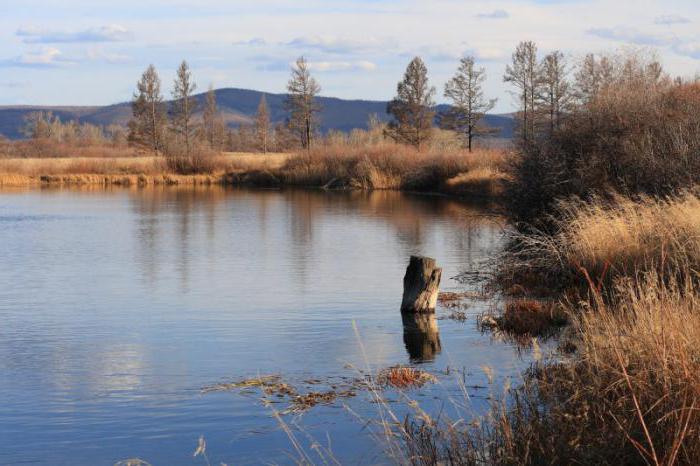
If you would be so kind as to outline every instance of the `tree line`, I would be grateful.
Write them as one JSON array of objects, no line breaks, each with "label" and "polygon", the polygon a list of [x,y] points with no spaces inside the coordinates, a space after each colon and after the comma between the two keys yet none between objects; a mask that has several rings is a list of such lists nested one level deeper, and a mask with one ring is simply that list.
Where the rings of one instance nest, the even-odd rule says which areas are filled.
[{"label": "tree line", "polygon": [[[186,60],[179,66],[172,88],[170,102],[166,102],[157,70],[153,65],[148,66],[137,83],[132,102],[132,117],[128,124],[126,139],[130,145],[160,154],[175,152],[189,155],[205,146],[211,150],[276,151],[298,147],[309,149],[319,137],[322,109],[318,99],[322,87],[313,76],[308,61],[302,56],[294,63],[286,89],[287,95],[284,107],[287,112],[287,120],[273,124],[266,98],[262,96],[252,123],[231,128],[218,108],[214,90],[210,87],[201,103],[195,98],[196,84]],[[614,81],[616,73],[640,73],[633,65],[618,66],[612,58],[590,54],[574,65],[570,64],[562,52],[555,50],[540,58],[535,42],[525,41],[518,44],[502,80],[511,87],[519,108],[515,115],[518,140],[525,145],[532,144],[539,138],[553,135],[574,107],[585,102],[598,91]],[[487,77],[485,68],[478,66],[474,57],[466,56],[460,60],[456,71],[444,86],[443,95],[448,102],[443,111],[438,111],[435,102],[436,88],[430,85],[427,66],[419,56],[411,60],[397,86],[395,97],[387,104],[388,122],[383,127],[383,136],[397,142],[421,148],[429,143],[436,127],[452,131],[459,135],[466,149],[472,151],[475,139],[495,132],[484,123],[485,115],[494,108],[497,100],[486,96],[484,86]],[[27,131],[34,139],[49,136],[71,138],[70,134],[91,134],[102,133],[102,137],[122,141],[125,135],[114,128],[100,129],[71,123],[68,127],[50,114],[37,114],[30,117]],[[657,61],[651,61],[643,72],[658,79],[663,72]]]},{"label": "tree line", "polygon": [[[219,150],[225,147],[251,147],[266,153],[273,144],[277,148],[295,146],[308,150],[319,136],[322,108],[318,100],[321,88],[317,80],[312,76],[309,64],[303,56],[295,61],[287,87],[287,97],[284,107],[288,114],[285,123],[272,124],[265,96],[261,98],[252,126],[240,125],[236,131],[228,128],[217,108],[216,95],[211,87],[205,98],[201,121],[193,117],[198,110],[198,102],[193,97],[196,87],[186,61],[180,65],[173,87],[171,105],[167,104],[162,94],[161,81],[154,66],[150,64],[139,81],[132,102],[132,118],[128,125],[130,144],[158,153],[168,153],[168,144],[176,144],[190,154],[194,143],[205,143],[213,149]],[[496,100],[484,98],[483,85],[486,78],[485,69],[477,67],[473,57],[463,58],[455,75],[446,85],[444,94],[451,102],[449,110],[437,115],[434,101],[435,89],[429,85],[426,64],[417,56],[410,63],[397,87],[397,96],[387,105],[387,113],[392,117],[384,129],[384,135],[400,143],[421,147],[430,140],[436,118],[442,128],[453,130],[464,136],[465,146],[471,151],[475,138],[488,131],[480,124],[486,113],[494,107]]]},{"label": "tree line", "polygon": [[217,105],[216,94],[211,86],[206,94],[201,111],[201,118],[197,116],[200,104],[193,95],[197,88],[187,62],[183,61],[178,69],[171,94],[171,102],[167,103],[163,95],[161,80],[155,67],[151,65],[145,70],[137,84],[137,88],[132,101],[132,117],[128,124],[128,141],[134,146],[167,155],[174,145],[189,155],[202,143],[214,150],[219,150],[244,147],[265,152],[271,149],[287,148],[293,145],[292,138],[295,134],[299,145],[306,148],[310,146],[318,128],[318,115],[321,109],[316,99],[321,88],[310,73],[307,61],[301,56],[292,69],[292,77],[288,84],[288,96],[285,106],[289,113],[288,120],[283,124],[273,124],[265,96],[261,97],[252,126],[240,125],[236,131],[228,127]]}]

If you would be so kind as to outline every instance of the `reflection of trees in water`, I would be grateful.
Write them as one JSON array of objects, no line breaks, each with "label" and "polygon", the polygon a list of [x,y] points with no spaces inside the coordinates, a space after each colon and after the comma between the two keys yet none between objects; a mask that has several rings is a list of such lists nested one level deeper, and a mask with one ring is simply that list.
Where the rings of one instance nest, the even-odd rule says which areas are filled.
[{"label": "reflection of trees in water", "polygon": [[434,313],[402,313],[403,331],[403,339],[411,362],[428,362],[434,360],[437,355],[441,352],[441,346],[438,323]]},{"label": "reflection of trees in water", "polygon": [[[227,196],[225,191],[219,188],[177,187],[157,187],[135,190],[130,197],[132,208],[137,214],[137,242],[140,248],[137,258],[149,284],[154,286],[157,281],[160,267],[165,262],[166,254],[177,253],[176,267],[180,276],[181,289],[186,292],[189,288],[189,271],[192,254],[202,253],[201,249],[193,249],[192,244],[197,227],[197,220],[191,217],[195,216],[203,218],[207,241],[198,241],[199,248],[213,245],[216,234],[216,205]],[[163,238],[173,237],[174,249],[163,247]],[[175,216],[174,223],[167,222],[167,213]]]},{"label": "reflection of trees in water", "polygon": [[294,270],[294,274],[297,278],[302,291],[307,291],[307,276],[309,265],[312,261],[313,251],[314,222],[326,204],[323,198],[317,193],[305,190],[291,190],[284,192],[287,216],[292,243],[290,251]]},{"label": "reflection of trees in water", "polygon": [[[161,187],[132,190],[130,198],[133,210],[137,213],[137,238],[140,249],[137,258],[147,281],[153,285],[158,281],[160,267],[166,254],[177,254],[176,264],[183,289],[189,289],[189,274],[193,255],[208,252],[213,262],[220,252],[215,249],[217,235],[230,235],[232,229],[254,228],[257,218],[257,239],[267,245],[267,230],[272,225],[286,229],[294,276],[298,279],[302,289],[306,289],[307,279],[314,260],[314,227],[327,216],[344,217],[358,216],[380,222],[392,227],[402,255],[419,254],[435,230],[438,222],[448,222],[459,227],[451,229],[441,241],[449,241],[452,249],[466,265],[480,255],[477,246],[488,247],[483,240],[485,222],[501,222],[492,218],[485,220],[480,208],[438,196],[420,196],[387,191],[366,192],[362,191],[332,192],[294,189],[278,191],[229,189],[214,186],[210,187]],[[217,209],[224,203],[234,203],[243,201],[254,207],[241,216],[245,224],[218,222]],[[283,216],[270,217],[269,206],[282,205]],[[163,238],[172,238],[174,251],[163,245]],[[207,241],[201,241],[195,235],[203,228]],[[244,244],[231,244],[231,247],[242,248],[255,247]],[[172,223],[167,219],[168,214],[176,216]],[[286,251],[272,251],[278,255]]]}]

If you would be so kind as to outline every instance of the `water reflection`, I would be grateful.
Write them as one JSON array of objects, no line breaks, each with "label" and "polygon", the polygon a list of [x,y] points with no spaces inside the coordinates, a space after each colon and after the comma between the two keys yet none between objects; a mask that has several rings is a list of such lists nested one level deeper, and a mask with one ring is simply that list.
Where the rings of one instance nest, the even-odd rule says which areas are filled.
[{"label": "water reflection", "polygon": [[[177,254],[177,261],[171,265],[179,276],[181,290],[191,289],[189,270],[195,257],[205,252],[211,257],[221,252],[221,246],[238,250],[247,246],[240,241],[262,240],[264,244],[273,243],[278,249],[264,253],[286,254],[294,271],[292,277],[301,291],[308,291],[318,261],[320,236],[330,223],[353,224],[361,229],[370,226],[370,222],[380,221],[392,231],[391,245],[407,257],[428,247],[444,230],[439,224],[447,222],[460,230],[442,238],[455,253],[454,261],[469,266],[499,244],[500,236],[492,234],[504,226],[500,217],[484,216],[484,206],[470,206],[450,199],[410,195],[387,191],[327,193],[313,190],[253,191],[215,187],[166,188],[130,191],[129,199],[136,216],[139,251],[136,260],[143,263],[140,269],[148,283],[155,285],[163,272],[163,249]],[[173,217],[175,229],[164,229],[165,217]],[[283,238],[279,238],[280,229],[286,230]]]},{"label": "water reflection", "polygon": [[438,323],[434,313],[402,313],[403,329],[403,339],[411,362],[426,362],[433,361],[437,355],[442,351]]},{"label": "water reflection", "polygon": [[[434,256],[444,269],[444,290],[462,287],[450,279],[474,261],[488,259],[501,245],[501,222],[475,208],[448,199],[387,192],[255,191],[220,188],[171,187],[139,189],[84,189],[30,191],[0,196],[0,255],[4,260],[0,281],[0,426],[13,426],[0,434],[0,465],[48,461],[52,464],[113,464],[113,459],[139,455],[154,464],[183,464],[191,455],[191,442],[203,434],[222,456],[214,462],[249,464],[286,462],[263,451],[286,451],[289,441],[268,413],[246,397],[200,396],[201,387],[222,380],[276,373],[295,380],[356,376],[348,367],[386,367],[411,361],[426,363],[426,370],[439,370],[452,361],[478,374],[481,364],[499,368],[502,374],[520,373],[520,362],[510,348],[495,345],[471,327],[444,320],[439,330],[434,314],[398,317],[406,262],[411,253]],[[335,409],[322,409],[304,416],[315,438],[331,437],[340,462],[357,463],[356,452],[371,449],[374,441],[350,435],[362,430],[355,419],[343,419]],[[366,417],[376,411],[360,396],[350,401],[353,410]],[[231,443],[239,432],[272,432]]]}]

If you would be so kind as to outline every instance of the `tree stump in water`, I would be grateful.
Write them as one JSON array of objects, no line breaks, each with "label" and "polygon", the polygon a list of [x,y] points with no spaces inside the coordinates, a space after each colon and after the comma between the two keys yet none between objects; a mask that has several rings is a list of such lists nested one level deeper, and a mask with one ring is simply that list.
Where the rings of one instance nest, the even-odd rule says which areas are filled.
[{"label": "tree stump in water", "polygon": [[401,310],[404,313],[413,313],[434,312],[436,307],[438,295],[442,269],[437,267],[435,259],[417,256],[411,256],[409,264],[404,277],[404,289]]}]

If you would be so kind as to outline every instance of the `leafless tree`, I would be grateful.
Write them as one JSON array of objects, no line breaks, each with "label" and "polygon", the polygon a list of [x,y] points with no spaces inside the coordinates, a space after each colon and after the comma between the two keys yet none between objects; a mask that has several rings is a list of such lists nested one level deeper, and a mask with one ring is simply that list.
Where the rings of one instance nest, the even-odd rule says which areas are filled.
[{"label": "leafless tree", "polygon": [[225,136],[225,125],[217,106],[216,98],[216,94],[212,86],[210,84],[205,100],[205,107],[203,111],[203,135],[210,147],[217,150],[221,149],[223,145]]},{"label": "leafless tree", "polygon": [[526,41],[519,44],[512,56],[512,63],[507,66],[504,78],[504,82],[512,84],[517,90],[515,93],[519,101],[520,108],[519,115],[521,136],[524,143],[529,143],[533,141],[535,135],[536,119],[536,99],[538,87],[540,86],[540,70],[537,58],[537,47],[535,43],[530,41]]},{"label": "leafless tree", "polygon": [[435,115],[433,98],[435,94],[435,88],[429,85],[427,68],[420,57],[416,57],[409,63],[402,80],[397,84],[397,96],[387,104],[387,112],[394,118],[388,123],[385,133],[396,141],[420,147],[430,138],[433,127],[433,120]]},{"label": "leafless tree", "polygon": [[54,116],[52,112],[36,111],[28,114],[23,118],[24,124],[22,131],[23,135],[29,138],[37,140],[41,139],[50,140],[54,134],[55,121],[59,118]]},{"label": "leafless tree", "polygon": [[493,109],[498,99],[485,99],[483,89],[483,84],[486,79],[486,73],[484,68],[476,68],[474,57],[466,57],[461,59],[459,68],[456,73],[447,83],[445,87],[444,96],[451,100],[451,108],[440,117],[442,126],[462,134],[466,138],[468,150],[472,151],[473,140],[480,132],[479,124],[487,112]]},{"label": "leafless tree", "polygon": [[269,111],[264,93],[261,97],[258,107],[255,120],[255,130],[259,145],[259,149],[264,153],[267,153],[270,133],[270,120]]},{"label": "leafless tree", "polygon": [[167,122],[166,108],[161,93],[161,82],[154,65],[149,65],[142,75],[137,84],[137,91],[134,95],[132,102],[132,118],[128,124],[129,133],[128,140],[130,144],[146,148],[157,153],[163,149],[164,133]]},{"label": "leafless tree", "polygon": [[173,98],[172,109],[172,129],[184,145],[188,155],[190,154],[196,128],[193,120],[193,116],[196,109],[196,102],[193,97],[193,93],[196,89],[196,85],[192,80],[191,72],[186,61],[183,61],[178,69],[172,93]]},{"label": "leafless tree", "polygon": [[298,134],[302,147],[309,149],[311,147],[319,122],[319,115],[321,108],[316,98],[321,90],[320,86],[310,73],[309,66],[304,56],[298,58],[294,66],[291,71],[291,77],[287,85],[288,95],[285,105],[286,109],[290,112],[289,121],[289,125],[292,130]]},{"label": "leafless tree", "polygon": [[559,51],[554,51],[545,56],[541,64],[541,85],[539,96],[542,111],[546,116],[548,123],[550,136],[559,127],[562,115],[570,105],[572,97],[570,84],[567,77],[568,71],[564,55]]}]

